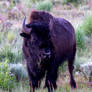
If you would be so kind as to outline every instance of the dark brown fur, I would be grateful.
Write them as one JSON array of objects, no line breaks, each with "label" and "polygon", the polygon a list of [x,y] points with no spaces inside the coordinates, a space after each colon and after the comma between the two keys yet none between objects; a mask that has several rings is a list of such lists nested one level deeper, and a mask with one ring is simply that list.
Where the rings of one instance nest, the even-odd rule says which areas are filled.
[{"label": "dark brown fur", "polygon": [[[70,83],[73,88],[76,88],[76,84],[73,75],[73,67],[76,50],[76,45],[75,34],[73,26],[66,20],[62,18],[56,18],[52,16],[52,15],[47,12],[41,11],[32,11],[29,18],[29,24],[25,25],[28,27],[33,29],[29,36],[28,35],[24,35],[27,36],[24,38],[23,47],[23,51],[25,58],[27,62],[27,66],[30,82],[30,84],[33,88],[38,87],[41,80],[44,76],[46,73],[46,79],[45,86],[48,87],[48,91],[51,92],[50,89],[52,90],[52,89],[57,87],[56,82],[58,74],[58,67],[66,60],[68,61],[68,65],[70,74]],[[44,60],[42,55],[41,57],[41,55],[45,53],[49,50],[51,53],[48,59],[46,55],[46,57]],[[39,25],[35,27],[34,25]],[[40,62],[40,65],[37,64]],[[35,41],[33,40],[34,38],[35,40]],[[39,46],[40,48],[40,49],[38,48]],[[47,74],[46,72],[47,70]],[[39,42],[36,42],[37,41]]]}]

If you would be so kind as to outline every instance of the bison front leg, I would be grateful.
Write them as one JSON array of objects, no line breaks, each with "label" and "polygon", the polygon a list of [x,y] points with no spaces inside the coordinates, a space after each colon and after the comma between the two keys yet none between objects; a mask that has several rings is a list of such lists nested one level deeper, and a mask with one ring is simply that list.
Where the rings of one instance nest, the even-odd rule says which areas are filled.
[{"label": "bison front leg", "polygon": [[35,92],[35,86],[34,88],[32,82],[30,82],[30,92]]},{"label": "bison front leg", "polygon": [[54,64],[52,65],[51,65],[47,72],[47,74],[45,83],[45,87],[49,88],[48,89],[48,92],[53,92],[55,88],[56,90],[57,86],[56,84],[57,76],[58,66],[57,68],[55,64]]},{"label": "bison front leg", "polygon": [[[49,88],[48,89],[48,92],[53,92],[55,88],[56,89],[57,88],[56,81],[57,78],[55,73],[54,72],[55,75],[53,76],[49,75],[51,76],[47,75],[46,80],[45,87]],[[54,78],[53,79],[53,77],[54,77]]]}]

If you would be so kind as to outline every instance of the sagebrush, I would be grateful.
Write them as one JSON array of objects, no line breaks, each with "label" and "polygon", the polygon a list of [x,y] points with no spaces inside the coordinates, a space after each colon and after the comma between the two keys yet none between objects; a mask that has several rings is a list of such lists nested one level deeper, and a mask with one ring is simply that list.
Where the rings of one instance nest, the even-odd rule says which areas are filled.
[{"label": "sagebrush", "polygon": [[46,1],[40,1],[36,3],[35,8],[38,10],[42,10],[51,11],[52,7],[52,2],[48,0],[44,0]]}]

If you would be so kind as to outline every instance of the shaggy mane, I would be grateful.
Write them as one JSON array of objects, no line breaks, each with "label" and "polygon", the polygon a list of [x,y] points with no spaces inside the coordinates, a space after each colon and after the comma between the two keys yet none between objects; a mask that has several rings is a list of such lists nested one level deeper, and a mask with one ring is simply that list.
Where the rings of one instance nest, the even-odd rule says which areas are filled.
[{"label": "shaggy mane", "polygon": [[30,15],[29,18],[29,23],[31,23],[33,21],[44,21],[48,23],[49,23],[51,18],[53,18],[53,16],[47,12],[45,11],[41,11],[33,10]]}]

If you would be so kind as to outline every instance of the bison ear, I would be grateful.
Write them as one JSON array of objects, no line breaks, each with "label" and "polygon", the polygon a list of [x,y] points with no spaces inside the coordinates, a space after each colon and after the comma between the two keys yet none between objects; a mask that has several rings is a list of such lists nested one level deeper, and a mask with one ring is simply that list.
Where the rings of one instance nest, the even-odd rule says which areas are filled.
[{"label": "bison ear", "polygon": [[20,37],[21,36],[25,38],[30,38],[30,35],[25,33],[20,33]]}]

